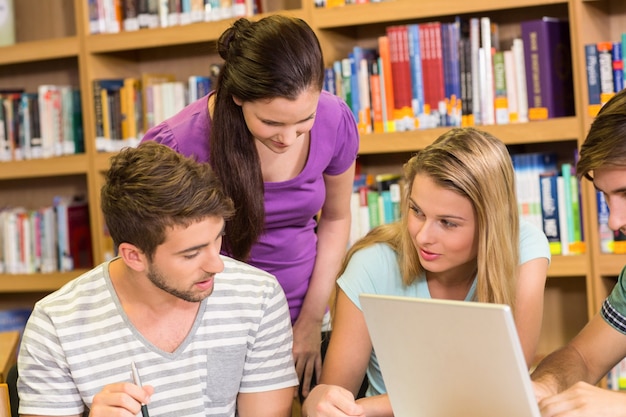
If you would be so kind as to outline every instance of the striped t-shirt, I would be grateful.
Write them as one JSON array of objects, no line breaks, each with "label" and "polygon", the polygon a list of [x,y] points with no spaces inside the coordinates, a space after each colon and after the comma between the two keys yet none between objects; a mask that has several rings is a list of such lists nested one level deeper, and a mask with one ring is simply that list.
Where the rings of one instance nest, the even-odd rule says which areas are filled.
[{"label": "striped t-shirt", "polygon": [[292,357],[292,338],[290,317],[284,293],[274,277],[256,268],[224,257],[225,270],[216,276],[213,293],[201,303],[195,322],[183,343],[172,353],[161,351],[145,339],[129,321],[113,288],[108,272],[108,261],[79,277],[37,303],[26,327],[20,349],[18,390],[20,397],[20,414],[49,415],[77,415],[90,408],[93,398],[105,385],[123,381],[131,381],[131,361],[136,362],[143,384],[155,386],[149,407],[150,416],[235,416],[237,394],[268,391],[294,386],[298,384]]}]

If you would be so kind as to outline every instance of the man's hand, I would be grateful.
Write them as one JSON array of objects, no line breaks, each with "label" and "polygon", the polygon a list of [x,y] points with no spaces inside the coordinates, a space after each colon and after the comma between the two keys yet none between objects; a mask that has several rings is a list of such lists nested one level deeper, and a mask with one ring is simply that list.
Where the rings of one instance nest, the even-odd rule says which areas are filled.
[{"label": "man's hand", "polygon": [[[603,389],[598,387],[584,382],[578,382],[566,390],[558,394],[545,397],[539,401],[539,406],[541,411],[542,417],[626,417],[626,395],[620,392]],[[537,386],[535,383],[535,392],[537,393]]]},{"label": "man's hand", "polygon": [[148,404],[150,397],[154,391],[154,387],[147,385],[143,387],[127,382],[122,382],[105,386],[99,393],[94,396],[92,405],[89,416],[92,417],[108,417],[112,416],[121,417],[134,417],[140,412],[141,404]]},{"label": "man's hand", "polygon": [[315,387],[308,396],[303,405],[303,417],[365,417],[365,412],[362,406],[356,403],[353,394],[349,391],[339,386],[322,384]]}]

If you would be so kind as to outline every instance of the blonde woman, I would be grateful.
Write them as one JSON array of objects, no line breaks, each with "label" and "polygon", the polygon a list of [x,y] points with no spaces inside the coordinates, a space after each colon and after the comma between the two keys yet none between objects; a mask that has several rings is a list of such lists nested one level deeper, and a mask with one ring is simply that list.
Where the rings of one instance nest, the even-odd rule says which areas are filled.
[{"label": "blonde woman", "polygon": [[[543,296],[550,256],[547,239],[541,230],[519,219],[511,158],[504,144],[490,134],[471,128],[457,128],[449,131],[405,163],[406,192],[401,222],[379,227],[355,244],[347,255],[338,281],[336,308],[333,324],[333,332],[319,384],[304,403],[303,412],[305,416],[393,416],[383,380],[359,303],[358,294],[368,293],[508,304],[513,308],[517,328],[527,363],[533,360],[539,337],[543,310]],[[369,383],[366,396],[355,401],[355,396],[366,373]],[[398,317],[408,323],[410,318]]]}]

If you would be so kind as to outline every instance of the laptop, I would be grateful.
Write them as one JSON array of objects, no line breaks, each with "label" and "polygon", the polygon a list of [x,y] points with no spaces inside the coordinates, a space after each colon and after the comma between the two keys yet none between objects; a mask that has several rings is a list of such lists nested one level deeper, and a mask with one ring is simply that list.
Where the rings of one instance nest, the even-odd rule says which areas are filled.
[{"label": "laptop", "polygon": [[535,397],[510,307],[506,305],[472,302],[361,294],[360,299],[366,321],[395,417],[541,417]]}]

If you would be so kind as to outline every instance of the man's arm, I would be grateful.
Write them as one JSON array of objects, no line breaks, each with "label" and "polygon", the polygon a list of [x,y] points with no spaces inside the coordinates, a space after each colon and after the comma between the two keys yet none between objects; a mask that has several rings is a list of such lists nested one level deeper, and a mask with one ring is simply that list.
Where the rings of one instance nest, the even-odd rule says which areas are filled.
[{"label": "man's arm", "polygon": [[294,387],[283,388],[283,389],[254,393],[242,393],[238,394],[237,407],[239,417],[290,417],[292,413],[292,405],[294,397]]},{"label": "man's arm", "polygon": [[572,341],[562,348],[550,354],[540,363],[532,374],[536,393],[538,400],[565,390],[577,382],[582,381],[595,385],[616,363],[626,356],[626,336],[616,330],[605,321],[601,315],[597,314],[581,331]]}]

